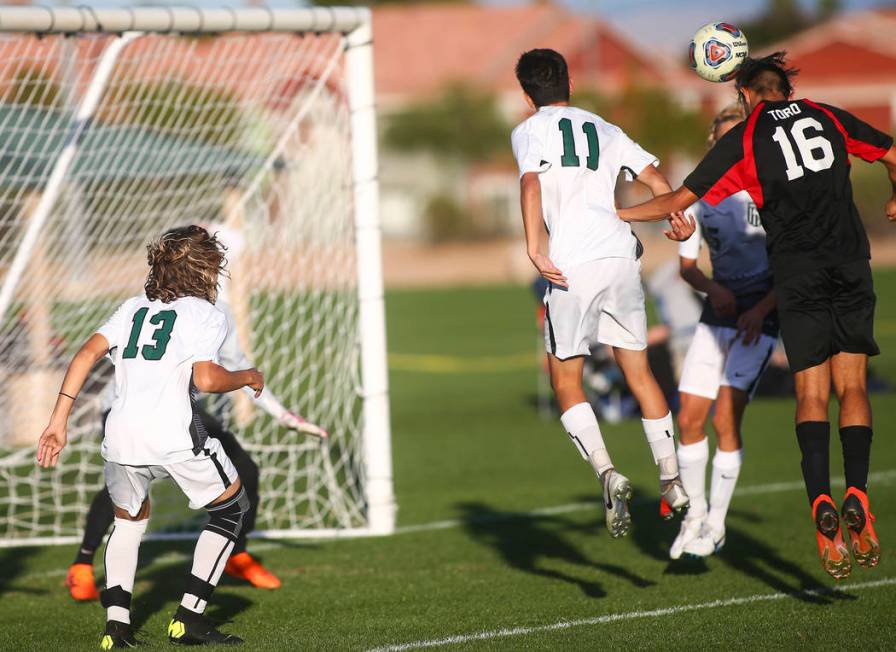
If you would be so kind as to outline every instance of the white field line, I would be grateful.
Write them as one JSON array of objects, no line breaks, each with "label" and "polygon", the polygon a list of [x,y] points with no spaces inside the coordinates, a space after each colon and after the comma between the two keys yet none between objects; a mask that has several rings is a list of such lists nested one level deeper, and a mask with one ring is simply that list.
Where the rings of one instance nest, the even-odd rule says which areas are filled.
[{"label": "white field line", "polygon": [[395,652],[462,644],[478,641],[529,635],[537,633],[563,630],[577,627],[601,625],[630,620],[663,617],[687,612],[736,606],[794,598],[827,595],[840,592],[847,593],[876,588],[896,585],[896,578],[892,577],[873,581],[839,585],[824,589],[782,593],[757,594],[743,597],[717,600],[694,604],[685,604],[650,610],[624,612],[574,620],[562,621],[544,625],[516,627],[451,636],[438,639],[423,640],[390,645],[370,650],[370,652]]},{"label": "white field line", "polygon": [[[597,502],[577,502],[546,507],[489,519],[484,519],[479,522],[494,522],[524,518],[545,516],[597,509]],[[736,489],[734,497],[763,495],[803,490],[805,484],[801,481],[752,485]],[[440,521],[397,527],[394,534],[403,534],[456,528],[465,526],[468,522],[458,519],[449,519]],[[896,469],[869,473],[869,483],[888,484],[896,480]],[[163,564],[180,563],[192,557],[178,551],[159,556],[154,560],[154,564]],[[67,568],[54,569],[23,574],[18,578],[22,579],[63,576],[67,575]],[[275,540],[251,542],[250,546],[253,551],[261,551],[281,548],[285,545]],[[655,498],[644,497],[631,502],[636,505],[655,502]],[[831,483],[835,486],[844,486],[843,479],[834,479]],[[342,537],[331,539],[335,541],[342,541],[347,539]]]}]

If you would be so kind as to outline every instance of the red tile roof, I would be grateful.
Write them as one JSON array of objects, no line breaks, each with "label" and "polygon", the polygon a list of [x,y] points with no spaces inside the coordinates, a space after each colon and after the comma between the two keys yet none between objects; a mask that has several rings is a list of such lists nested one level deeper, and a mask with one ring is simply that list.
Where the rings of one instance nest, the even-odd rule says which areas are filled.
[{"label": "red tile roof", "polygon": [[600,86],[611,91],[635,76],[655,82],[663,80],[666,71],[658,70],[639,55],[636,48],[596,18],[572,13],[547,3],[508,7],[485,6],[474,4],[437,4],[381,7],[373,10],[377,93],[384,96],[417,96],[432,93],[450,82],[461,81],[488,86],[505,92],[517,88],[512,68],[522,51],[537,47],[550,47],[563,53],[568,59],[573,77],[580,86]]}]

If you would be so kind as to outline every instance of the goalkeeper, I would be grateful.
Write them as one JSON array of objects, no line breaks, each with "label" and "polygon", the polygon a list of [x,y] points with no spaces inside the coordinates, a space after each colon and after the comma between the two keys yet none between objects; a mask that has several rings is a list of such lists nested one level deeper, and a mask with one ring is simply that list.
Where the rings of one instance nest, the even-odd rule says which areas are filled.
[{"label": "goalkeeper", "polygon": [[[213,414],[197,404],[198,416],[211,437],[218,439],[237,470],[249,500],[249,509],[243,518],[243,527],[225,567],[225,572],[233,577],[246,580],[257,588],[276,589],[281,586],[281,581],[246,551],[247,535],[253,531],[259,502],[259,469],[232,432],[225,427],[223,415]],[[93,561],[105,535],[114,521],[114,507],[106,486],[95,495],[88,512],[84,534],[73,564],[69,567],[66,583],[72,598],[80,602],[99,599],[93,571]],[[235,318],[227,299],[229,295],[228,278],[222,275],[218,281],[221,287],[216,305],[227,318],[227,335],[219,352],[220,365],[229,370],[246,369],[254,366],[241,348]],[[285,408],[268,387],[254,403],[285,428],[326,438],[325,431]],[[221,228],[215,236],[227,246],[229,260],[239,255],[241,244],[239,236],[229,229]],[[103,393],[103,423],[114,398],[114,381],[109,383]],[[221,412],[228,412],[222,401],[215,400],[215,407],[225,407]],[[247,395],[254,396],[254,392],[247,388],[243,388]],[[226,398],[221,395],[214,395],[215,399]]]}]

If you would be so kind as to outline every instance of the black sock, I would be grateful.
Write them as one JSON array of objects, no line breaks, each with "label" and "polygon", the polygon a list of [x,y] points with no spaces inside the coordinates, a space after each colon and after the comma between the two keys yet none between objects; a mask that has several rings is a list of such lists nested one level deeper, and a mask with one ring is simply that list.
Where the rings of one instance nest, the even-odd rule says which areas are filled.
[{"label": "black sock", "polygon": [[847,488],[856,487],[864,493],[867,489],[867,481],[869,469],[870,452],[872,437],[872,429],[867,426],[848,426],[840,428],[840,436],[843,454],[845,477]]},{"label": "black sock", "polygon": [[830,495],[829,445],[830,429],[828,422],[803,422],[796,425],[797,437],[802,454],[802,460],[801,465],[810,505],[814,503],[815,499],[822,494]]},{"label": "black sock", "polygon": [[114,507],[107,489],[105,485],[95,496],[89,509],[85,526],[85,530],[81,545],[75,559],[75,564],[93,564],[96,550],[100,547],[103,537],[114,521]]}]

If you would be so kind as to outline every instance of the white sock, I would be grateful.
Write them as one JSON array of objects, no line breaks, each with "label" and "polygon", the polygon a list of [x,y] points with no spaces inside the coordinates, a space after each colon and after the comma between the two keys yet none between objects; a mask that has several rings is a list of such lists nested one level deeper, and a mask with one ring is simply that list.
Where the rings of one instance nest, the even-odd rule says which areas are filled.
[{"label": "white sock", "polygon": [[[128,603],[132,594],[137,565],[139,548],[142,537],[147,527],[148,519],[133,521],[115,517],[114,526],[107,543],[104,558],[107,591],[120,587],[127,595]],[[130,624],[129,609],[122,606],[108,606],[107,611],[107,620],[113,620]]]},{"label": "white sock", "polygon": [[706,469],[709,457],[709,449],[706,437],[698,442],[687,445],[679,443],[678,448],[678,463],[682,485],[690,500],[690,505],[688,509],[687,518],[701,518],[705,516],[707,511],[707,503],[705,493],[705,483]]},{"label": "white sock", "polygon": [[659,466],[660,480],[669,480],[674,478],[679,474],[674,442],[674,424],[670,413],[659,419],[642,419],[645,434],[656,464]]},{"label": "white sock", "polygon": [[738,478],[742,463],[742,449],[726,452],[717,449],[713,459],[709,515],[706,522],[713,528],[718,531],[724,530],[725,519]]},{"label": "white sock", "polygon": [[573,406],[561,415],[561,421],[570,438],[584,459],[590,463],[598,475],[602,474],[613,466],[607,450],[595,415],[590,405],[586,401]]},{"label": "white sock", "polygon": [[[198,579],[201,583],[216,586],[223,572],[227,560],[234,545],[233,541],[215,532],[205,529],[201,533],[195,547],[194,558],[189,586]],[[180,604],[188,610],[202,614],[207,606],[207,601],[193,593],[186,591]]]}]

